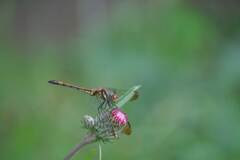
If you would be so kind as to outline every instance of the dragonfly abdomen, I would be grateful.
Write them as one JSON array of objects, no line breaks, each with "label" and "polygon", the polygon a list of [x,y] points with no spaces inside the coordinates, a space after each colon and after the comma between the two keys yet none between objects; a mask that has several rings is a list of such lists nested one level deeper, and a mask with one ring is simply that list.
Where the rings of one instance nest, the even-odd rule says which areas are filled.
[{"label": "dragonfly abdomen", "polygon": [[92,96],[94,96],[95,91],[93,90],[78,86],[68,83],[58,80],[50,80],[47,82],[55,85],[58,85],[71,88],[79,90],[84,92]]}]

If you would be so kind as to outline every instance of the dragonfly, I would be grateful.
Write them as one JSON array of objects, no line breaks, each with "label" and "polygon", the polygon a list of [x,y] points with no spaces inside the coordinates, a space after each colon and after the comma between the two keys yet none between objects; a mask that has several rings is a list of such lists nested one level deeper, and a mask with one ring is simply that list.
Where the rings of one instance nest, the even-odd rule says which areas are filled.
[{"label": "dragonfly", "polygon": [[[70,83],[59,80],[49,80],[48,83],[55,85],[62,86],[78,90],[82,92],[91,96],[95,96],[97,98],[102,100],[98,108],[98,111],[102,110],[104,106],[108,106],[108,107],[112,108],[113,106],[117,101],[120,96],[121,96],[116,89],[106,88],[102,87],[96,88],[88,88],[80,86]],[[125,127],[123,128],[122,133],[129,135],[132,133],[131,125],[129,121],[128,121]],[[138,99],[139,95],[140,94],[136,91],[135,90],[133,97],[129,100],[132,101]]]},{"label": "dragonfly", "polygon": [[[49,80],[48,83],[55,85],[63,86],[66,87],[78,90],[91,96],[95,96],[97,99],[101,99],[100,106],[99,104],[98,110],[104,109],[104,107],[106,108],[107,106],[111,108],[113,107],[116,102],[117,102],[119,97],[121,96],[116,89],[100,87],[98,88],[88,88],[80,86],[66,82],[59,80]],[[136,90],[133,96],[130,100],[131,101],[136,100],[139,96],[139,94]]]}]

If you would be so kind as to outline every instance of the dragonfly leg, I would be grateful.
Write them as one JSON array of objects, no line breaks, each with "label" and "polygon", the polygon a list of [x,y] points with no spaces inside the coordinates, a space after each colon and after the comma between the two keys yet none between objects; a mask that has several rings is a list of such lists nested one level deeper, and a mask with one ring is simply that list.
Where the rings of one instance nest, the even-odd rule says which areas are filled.
[{"label": "dragonfly leg", "polygon": [[106,100],[105,101],[105,102],[101,107],[102,110],[107,111],[112,108],[113,108],[113,105],[110,101]]},{"label": "dragonfly leg", "polygon": [[113,108],[113,106],[112,102],[108,100],[107,103],[107,105],[109,108]]},{"label": "dragonfly leg", "polygon": [[101,112],[106,101],[105,100],[99,105],[98,110],[98,112],[101,113],[100,110]]}]

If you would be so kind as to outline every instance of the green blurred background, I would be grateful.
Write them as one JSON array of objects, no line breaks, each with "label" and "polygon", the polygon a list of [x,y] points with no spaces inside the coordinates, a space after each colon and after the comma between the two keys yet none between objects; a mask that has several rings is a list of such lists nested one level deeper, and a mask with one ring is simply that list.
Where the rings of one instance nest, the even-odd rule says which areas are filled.
[{"label": "green blurred background", "polygon": [[[80,124],[84,114],[96,114],[96,108],[89,106],[89,97],[73,90],[52,86],[46,82],[51,79],[58,79],[89,87],[105,86],[123,89],[128,89],[134,85],[141,84],[140,97],[138,101],[126,105],[123,109],[127,113],[132,124],[133,132],[131,136],[122,136],[119,140],[102,145],[103,153],[103,160],[130,160],[134,159],[143,160],[240,160],[240,9],[240,3],[236,0],[158,0],[154,1],[134,0],[130,1],[98,0],[71,0],[67,1],[61,0],[35,1],[24,0],[14,1],[1,0],[0,5],[0,130],[0,160],[52,160],[63,159],[70,149],[79,142],[86,132]],[[87,145],[73,159],[98,160],[98,144]]]}]

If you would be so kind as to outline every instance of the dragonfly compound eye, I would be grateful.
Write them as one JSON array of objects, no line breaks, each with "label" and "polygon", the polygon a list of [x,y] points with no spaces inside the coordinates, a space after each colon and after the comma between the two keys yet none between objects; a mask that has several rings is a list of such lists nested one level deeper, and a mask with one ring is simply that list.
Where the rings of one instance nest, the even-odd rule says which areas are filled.
[{"label": "dragonfly compound eye", "polygon": [[115,93],[113,96],[112,94],[112,100],[115,101],[119,98],[118,97]]}]

